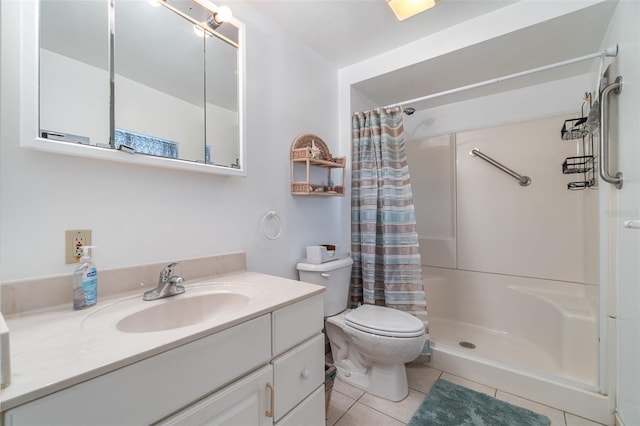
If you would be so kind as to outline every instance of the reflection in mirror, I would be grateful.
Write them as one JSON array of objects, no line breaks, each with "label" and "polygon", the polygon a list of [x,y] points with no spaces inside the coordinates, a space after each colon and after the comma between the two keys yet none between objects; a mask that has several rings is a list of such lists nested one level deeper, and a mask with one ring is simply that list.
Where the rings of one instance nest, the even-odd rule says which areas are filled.
[{"label": "reflection in mirror", "polygon": [[239,144],[235,142],[238,138],[239,126],[238,89],[237,49],[231,45],[223,42],[214,37],[205,37],[205,43],[206,60],[205,64],[206,78],[206,143],[209,148],[211,162],[232,167],[239,167]]},{"label": "reflection in mirror", "polygon": [[88,144],[109,144],[109,86],[108,1],[75,1],[41,0],[39,68],[40,106],[40,124],[41,136],[52,139],[73,141]]},{"label": "reflection in mirror", "polygon": [[[146,1],[116,0],[115,5],[115,38],[114,59],[115,81],[115,126],[128,136],[123,142],[141,152],[149,154],[192,161],[205,162],[204,68],[204,40],[193,32],[193,24],[165,7],[155,7]],[[116,146],[122,140],[116,132]]]},{"label": "reflection in mirror", "polygon": [[[114,149],[123,144],[132,147],[135,152],[236,169],[243,169],[242,113],[241,88],[242,81],[241,22],[225,23],[215,29],[215,34],[195,34],[193,21],[205,23],[217,8],[207,0],[40,0],[40,82],[39,136],[51,140],[79,143]],[[109,28],[113,28],[113,37],[111,41]]]}]

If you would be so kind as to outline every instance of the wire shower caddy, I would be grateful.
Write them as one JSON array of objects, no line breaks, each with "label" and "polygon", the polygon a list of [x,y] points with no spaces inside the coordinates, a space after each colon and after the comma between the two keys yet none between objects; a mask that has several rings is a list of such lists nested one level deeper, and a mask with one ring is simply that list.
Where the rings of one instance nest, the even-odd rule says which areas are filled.
[{"label": "wire shower caddy", "polygon": [[[562,170],[563,174],[582,174],[582,179],[567,183],[567,189],[572,190],[582,190],[594,186],[596,182],[595,178],[593,134],[586,129],[587,117],[584,116],[584,112],[581,107],[581,117],[573,119],[569,119],[565,121],[561,130],[561,139],[566,141],[573,140],[578,141],[578,153],[582,153],[582,155],[567,157],[562,164]],[[587,92],[586,97],[591,108],[591,94]]]}]

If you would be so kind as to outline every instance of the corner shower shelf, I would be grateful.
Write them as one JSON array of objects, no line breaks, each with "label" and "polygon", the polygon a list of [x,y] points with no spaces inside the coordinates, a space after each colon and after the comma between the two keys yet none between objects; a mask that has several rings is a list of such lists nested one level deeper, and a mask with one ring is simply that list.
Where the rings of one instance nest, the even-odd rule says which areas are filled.
[{"label": "corner shower shelf", "polygon": [[[344,178],[346,159],[345,157],[333,157],[330,153],[324,141],[318,136],[310,134],[303,134],[297,138],[292,145],[290,158],[291,162],[291,195],[314,196],[344,196]],[[318,184],[311,182],[311,170],[314,168],[323,168],[327,170],[327,178],[325,182]],[[304,166],[305,177],[305,181],[296,181],[295,176],[295,165],[298,164]],[[342,169],[339,186],[332,184],[334,176],[332,174],[334,169]]]}]

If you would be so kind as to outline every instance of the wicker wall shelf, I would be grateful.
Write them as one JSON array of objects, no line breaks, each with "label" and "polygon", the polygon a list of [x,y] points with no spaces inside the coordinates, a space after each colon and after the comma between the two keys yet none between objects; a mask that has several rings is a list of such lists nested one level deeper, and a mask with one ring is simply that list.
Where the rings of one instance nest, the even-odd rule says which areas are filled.
[{"label": "wicker wall shelf", "polygon": [[[346,159],[345,157],[333,157],[322,139],[315,135],[309,134],[305,134],[296,138],[291,148],[291,195],[314,196],[344,196],[344,178]],[[315,167],[327,169],[327,176],[326,181],[318,184],[311,182],[311,170]],[[295,176],[295,169],[296,165],[304,171],[305,175],[305,181],[296,181]],[[334,184],[332,172],[335,169],[342,169],[339,184]]]}]

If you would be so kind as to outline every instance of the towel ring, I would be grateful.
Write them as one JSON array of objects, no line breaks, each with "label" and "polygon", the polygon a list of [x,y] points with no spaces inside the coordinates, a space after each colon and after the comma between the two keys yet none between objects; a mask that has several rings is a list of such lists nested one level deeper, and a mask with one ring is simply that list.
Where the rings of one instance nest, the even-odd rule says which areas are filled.
[{"label": "towel ring", "polygon": [[[282,221],[279,215],[273,210],[269,210],[262,218],[262,230],[264,235],[267,239],[274,240],[278,239],[281,235],[283,231],[283,226]],[[265,225],[266,220],[275,217],[277,224],[278,230],[274,235],[270,235],[266,232]]]}]

